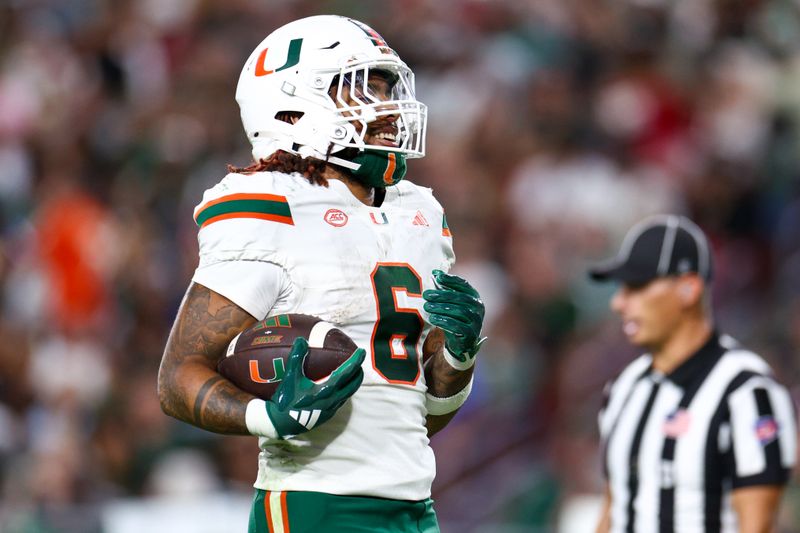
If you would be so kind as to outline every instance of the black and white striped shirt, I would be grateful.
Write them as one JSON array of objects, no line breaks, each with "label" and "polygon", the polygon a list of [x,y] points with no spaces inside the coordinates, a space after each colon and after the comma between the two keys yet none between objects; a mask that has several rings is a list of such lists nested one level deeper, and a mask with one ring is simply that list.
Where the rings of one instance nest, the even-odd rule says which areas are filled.
[{"label": "black and white striped shirt", "polygon": [[736,519],[730,503],[731,490],[745,486],[785,484],[796,456],[796,414],[787,390],[773,379],[769,366],[761,357],[738,346],[732,338],[715,334],[698,352],[667,376],[653,369],[651,356],[645,355],[634,360],[606,389],[606,403],[598,418],[604,450],[604,464],[611,494],[611,532],[736,532]]}]

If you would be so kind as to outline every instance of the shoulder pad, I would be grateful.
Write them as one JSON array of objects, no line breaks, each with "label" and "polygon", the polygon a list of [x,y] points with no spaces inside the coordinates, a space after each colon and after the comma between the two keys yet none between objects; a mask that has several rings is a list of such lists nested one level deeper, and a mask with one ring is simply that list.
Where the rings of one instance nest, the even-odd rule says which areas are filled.
[{"label": "shoulder pad", "polygon": [[299,174],[287,174],[275,172],[244,174],[229,174],[218,184],[204,193],[203,201],[194,209],[194,219],[198,226],[199,264],[204,266],[224,261],[265,261],[285,265],[285,258],[281,250],[283,241],[292,235],[296,216],[292,209],[297,207],[293,200],[303,196],[301,189],[313,186]]},{"label": "shoulder pad", "polygon": [[409,207],[413,206],[431,210],[440,217],[441,227],[442,237],[453,237],[448,225],[443,206],[435,197],[431,188],[419,186],[410,181],[404,180],[395,185],[396,193],[398,200],[404,206]]},{"label": "shoulder pad", "polygon": [[431,188],[424,187],[417,185],[410,181],[404,180],[395,185],[396,193],[401,202],[405,203],[415,203],[424,204],[428,207],[434,208],[438,211],[443,211],[442,206],[434,196]]},{"label": "shoulder pad", "polygon": [[205,192],[202,201],[194,210],[194,219],[198,226],[202,228],[219,221],[233,219],[261,219],[287,224],[293,224],[288,198],[303,184],[298,180],[307,181],[300,176],[271,172],[261,172],[246,175],[233,173],[229,174],[215,186]]}]

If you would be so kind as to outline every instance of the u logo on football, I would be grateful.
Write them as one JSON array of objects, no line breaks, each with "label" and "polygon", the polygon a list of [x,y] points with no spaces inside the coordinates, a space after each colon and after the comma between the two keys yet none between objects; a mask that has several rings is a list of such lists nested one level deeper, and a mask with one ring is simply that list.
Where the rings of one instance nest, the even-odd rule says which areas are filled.
[{"label": "u logo on football", "polygon": [[285,367],[283,359],[277,358],[272,360],[273,365],[274,377],[270,379],[265,379],[261,377],[258,365],[258,361],[253,359],[249,360],[249,365],[250,377],[253,382],[260,383],[273,383],[281,381],[285,375]]}]

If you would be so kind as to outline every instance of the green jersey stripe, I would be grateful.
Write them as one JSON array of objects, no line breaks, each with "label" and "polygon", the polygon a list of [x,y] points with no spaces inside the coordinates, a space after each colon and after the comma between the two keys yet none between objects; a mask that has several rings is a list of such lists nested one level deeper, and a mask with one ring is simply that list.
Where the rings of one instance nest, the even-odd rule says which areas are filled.
[{"label": "green jersey stripe", "polygon": [[[288,202],[277,200],[243,199],[237,199],[223,202],[208,206],[199,212],[195,219],[198,226],[202,226],[212,220],[222,216],[221,219],[232,218],[232,215],[240,214],[244,218],[248,218],[250,214],[253,214],[252,218],[264,218],[289,224],[293,224],[291,212]],[[258,215],[267,215],[270,217],[256,216]]]}]

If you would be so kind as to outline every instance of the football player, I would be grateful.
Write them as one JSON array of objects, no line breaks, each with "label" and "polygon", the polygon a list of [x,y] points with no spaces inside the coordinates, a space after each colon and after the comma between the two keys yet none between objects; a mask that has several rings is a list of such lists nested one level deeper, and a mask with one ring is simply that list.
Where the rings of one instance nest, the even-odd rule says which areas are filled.
[{"label": "football player", "polygon": [[[205,194],[195,211],[200,247],[199,264],[176,318],[160,367],[158,389],[163,411],[181,420],[218,433],[258,435],[261,451],[249,532],[439,531],[430,496],[435,467],[428,437],[445,426],[470,394],[474,361],[480,346],[484,307],[477,292],[465,280],[447,273],[454,261],[451,237],[442,208],[429,190],[405,181],[406,159],[424,156],[427,108],[415,98],[413,73],[376,31],[359,21],[337,16],[315,16],[290,23],[271,33],[252,53],[241,72],[236,97],[255,161],[251,167],[235,169]],[[302,376],[302,362],[308,346],[302,338],[294,344],[283,381],[272,398],[265,401],[246,394],[216,372],[216,366],[231,339],[258,320],[281,313],[304,313],[335,324],[362,347],[325,382],[315,383]],[[292,417],[298,410],[318,411],[315,417]]]}]

